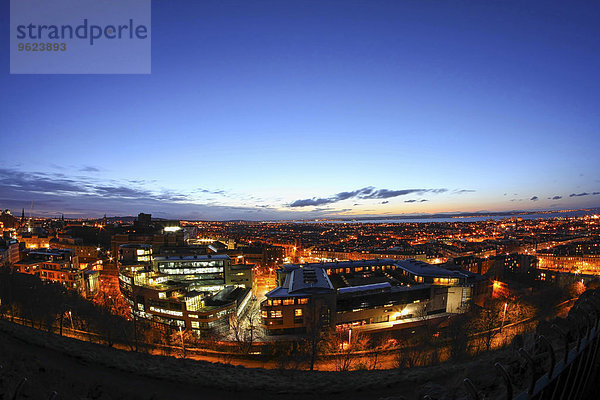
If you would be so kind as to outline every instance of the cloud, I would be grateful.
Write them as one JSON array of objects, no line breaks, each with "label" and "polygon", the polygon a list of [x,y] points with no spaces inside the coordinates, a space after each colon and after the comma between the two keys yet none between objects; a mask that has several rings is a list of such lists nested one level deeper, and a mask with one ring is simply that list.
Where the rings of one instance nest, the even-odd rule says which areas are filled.
[{"label": "cloud", "polygon": [[329,204],[353,198],[362,199],[387,199],[412,194],[437,193],[443,193],[449,190],[444,188],[434,189],[404,189],[398,190],[380,189],[376,189],[373,187],[366,187],[352,191],[341,192],[326,198],[314,198],[296,200],[289,204],[289,207],[296,207],[319,206],[326,204]]},{"label": "cloud", "polygon": [[79,171],[84,172],[100,172],[100,169],[97,168],[92,166],[83,166],[83,167],[79,169]]},{"label": "cloud", "polygon": [[537,201],[539,199],[538,196],[534,196],[529,199],[532,201]]},{"label": "cloud", "polygon": [[15,191],[24,192],[49,193],[79,193],[85,189],[85,184],[77,180],[68,178],[58,178],[55,176],[65,176],[60,174],[53,176],[43,173],[30,173],[4,168],[0,168],[0,192],[11,192]]},{"label": "cloud", "polygon": [[317,199],[313,198],[314,199],[309,199],[297,200],[293,202],[288,206],[293,207],[297,207],[314,206],[318,206],[335,202],[329,199],[321,198]]},{"label": "cloud", "polygon": [[201,188],[199,188],[195,191],[202,193],[213,194],[218,195],[222,195],[224,196],[226,192],[224,191],[226,190],[212,190]]},{"label": "cloud", "polygon": [[[131,179],[113,180],[91,179],[87,176],[67,176],[63,174],[40,172],[27,172],[11,168],[0,167],[0,209],[10,209],[19,210],[32,208],[34,215],[47,216],[55,216],[63,213],[69,217],[100,217],[105,213],[109,215],[136,215],[140,212],[148,212],[158,217],[203,220],[277,220],[298,219],[299,213],[293,210],[284,211],[277,207],[257,207],[217,204],[199,204],[197,197],[199,191],[181,192],[164,189],[156,189],[154,182]],[[348,209],[336,210],[326,208],[301,213],[301,218],[322,218],[333,217],[340,213],[352,211]],[[214,194],[229,193],[221,190],[206,190]]]},{"label": "cloud", "polygon": [[454,193],[459,194],[467,193],[471,193],[476,192],[476,190],[466,189],[463,189],[459,190],[454,190],[453,194]]},{"label": "cloud", "polygon": [[593,195],[600,195],[600,192],[594,192],[590,193],[586,192],[581,192],[583,193],[573,193],[568,196],[571,197],[579,197]]},{"label": "cloud", "polygon": [[386,200],[387,201],[383,201],[379,204],[387,204],[390,202]]},{"label": "cloud", "polygon": [[92,190],[98,194],[104,196],[126,198],[153,197],[152,196],[151,192],[130,187],[122,186],[94,186]]},{"label": "cloud", "polygon": [[557,196],[549,197],[547,198],[553,200],[558,200],[562,199],[562,196],[556,195]]},{"label": "cloud", "polygon": [[100,199],[104,201],[111,199],[129,199],[141,201],[184,201],[188,199],[187,194],[168,191],[155,191],[130,185],[104,183],[96,184],[90,183],[88,178],[82,177],[66,177],[62,174],[49,174],[38,172],[24,172],[12,169],[0,168],[0,191],[5,199],[31,201],[51,201],[55,204],[66,203],[68,199],[73,203],[80,201],[88,201],[92,199]]}]

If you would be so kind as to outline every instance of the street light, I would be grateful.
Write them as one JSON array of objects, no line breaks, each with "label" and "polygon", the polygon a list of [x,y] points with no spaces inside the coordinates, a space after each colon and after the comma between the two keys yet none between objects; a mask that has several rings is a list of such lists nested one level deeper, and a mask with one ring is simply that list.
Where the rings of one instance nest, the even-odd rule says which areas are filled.
[{"label": "street light", "polygon": [[505,302],[504,306],[502,322],[501,327],[501,331],[502,331],[505,321],[507,307],[507,303]]},{"label": "street light", "polygon": [[69,309],[68,313],[69,315],[72,328],[73,331],[74,329],[74,327],[72,317],[72,313]]},{"label": "street light", "polygon": [[182,346],[183,358],[185,358],[185,347],[184,343],[182,327],[180,326],[179,325],[179,330]]}]

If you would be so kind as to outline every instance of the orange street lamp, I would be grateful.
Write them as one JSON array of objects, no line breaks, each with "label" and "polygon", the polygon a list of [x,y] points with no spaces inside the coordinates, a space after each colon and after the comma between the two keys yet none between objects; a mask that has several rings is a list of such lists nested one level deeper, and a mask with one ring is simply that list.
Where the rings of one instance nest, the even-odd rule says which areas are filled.
[{"label": "orange street lamp", "polygon": [[74,329],[74,327],[72,317],[72,313],[70,310],[68,313],[69,314],[71,325],[73,331]]},{"label": "orange street lamp", "polygon": [[504,304],[503,316],[502,320],[501,331],[502,331],[505,321],[506,314],[507,308],[507,303]]},{"label": "orange street lamp", "polygon": [[179,325],[179,330],[182,346],[183,357],[185,358],[185,347],[184,343],[182,327],[180,326]]}]

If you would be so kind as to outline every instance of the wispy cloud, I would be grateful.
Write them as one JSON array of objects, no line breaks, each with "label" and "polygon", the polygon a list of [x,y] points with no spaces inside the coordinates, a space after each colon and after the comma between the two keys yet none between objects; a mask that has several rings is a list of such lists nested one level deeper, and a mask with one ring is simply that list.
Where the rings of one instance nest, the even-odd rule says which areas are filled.
[{"label": "wispy cloud", "polygon": [[547,198],[553,200],[558,200],[562,199],[562,196],[556,195],[557,196],[549,197]]},{"label": "wispy cloud", "polygon": [[329,197],[323,198],[315,198],[317,197],[296,200],[289,204],[289,207],[297,207],[318,206],[326,204],[330,204],[353,198],[362,199],[386,199],[413,194],[436,193],[443,193],[449,190],[444,188],[434,189],[403,189],[399,190],[381,189],[377,189],[373,187],[366,187],[352,191],[340,192]]},{"label": "wispy cloud", "polygon": [[[91,182],[88,176],[67,176],[61,173],[27,172],[11,168],[0,167],[0,208],[18,209],[24,208],[29,209],[34,201],[33,213],[37,215],[55,215],[61,213],[71,216],[100,216],[105,213],[109,215],[134,215],[142,211],[149,212],[159,217],[172,218],[183,218],[212,220],[245,219],[252,220],[293,219],[298,218],[298,213],[292,210],[283,211],[277,207],[266,205],[258,205],[254,207],[219,203],[201,204],[197,198],[199,191],[184,192],[165,189],[157,189],[153,181],[126,179],[121,181],[97,179]],[[352,210],[348,209],[337,210],[324,208],[302,213],[302,218],[320,218],[338,215]],[[221,194],[229,196],[228,191],[201,189],[210,194]]]},{"label": "wispy cloud", "polygon": [[59,203],[67,199],[83,201],[93,199],[101,199],[105,201],[109,199],[150,201],[186,201],[189,197],[184,193],[169,191],[155,191],[134,185],[116,184],[114,182],[92,183],[86,177],[67,177],[63,174],[50,174],[39,172],[25,172],[12,169],[0,168],[0,192],[4,199],[21,200],[28,199],[42,201],[48,201],[52,200]]},{"label": "wispy cloud", "polygon": [[581,197],[590,195],[590,193],[584,192],[580,193],[573,193],[568,196],[570,197]]},{"label": "wispy cloud", "polygon": [[79,171],[84,172],[100,172],[100,169],[92,166],[87,165],[89,166],[83,166],[83,167],[79,169]]},{"label": "wispy cloud", "polygon": [[200,188],[196,189],[197,192],[202,193],[218,195],[223,195],[223,197],[226,193],[226,191],[224,190],[211,190],[203,188]]},{"label": "wispy cloud", "polygon": [[476,192],[476,190],[468,189],[462,189],[458,190],[454,190],[453,193],[457,194],[470,193]]}]

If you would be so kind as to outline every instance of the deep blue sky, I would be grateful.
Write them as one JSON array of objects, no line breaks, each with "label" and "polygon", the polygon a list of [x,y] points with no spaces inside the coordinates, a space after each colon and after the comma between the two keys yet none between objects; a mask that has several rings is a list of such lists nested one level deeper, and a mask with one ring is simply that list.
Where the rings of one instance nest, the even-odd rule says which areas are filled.
[{"label": "deep blue sky", "polygon": [[120,215],[145,211],[161,216],[213,219],[265,219],[347,214],[387,214],[520,209],[559,209],[600,206],[600,78],[600,2],[498,1],[468,2],[414,1],[155,1],[152,5],[152,75],[8,75],[9,2],[2,2],[0,121],[2,152],[0,159],[0,208],[28,209],[33,199],[37,213]]}]

